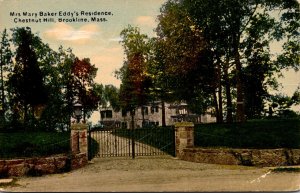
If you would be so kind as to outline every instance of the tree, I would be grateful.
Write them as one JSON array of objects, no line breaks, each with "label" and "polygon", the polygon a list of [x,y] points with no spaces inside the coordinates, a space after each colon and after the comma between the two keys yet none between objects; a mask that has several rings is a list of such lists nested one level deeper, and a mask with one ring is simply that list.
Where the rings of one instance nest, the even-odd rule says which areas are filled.
[{"label": "tree", "polygon": [[[122,39],[121,43],[123,44],[124,52],[126,56],[123,66],[116,74],[122,81],[120,88],[120,102],[122,109],[130,112],[132,117],[132,128],[134,127],[133,118],[135,109],[144,105],[148,102],[148,98],[149,89],[151,82],[149,75],[147,73],[147,65],[149,53],[149,49],[148,38],[146,35],[140,33],[139,29],[135,27],[129,26],[123,30],[122,29],[121,35]],[[143,122],[144,120],[144,111],[142,110]]]},{"label": "tree", "polygon": [[291,106],[300,104],[299,95],[299,89],[297,89],[293,95],[292,97],[282,94],[276,94],[269,97],[270,103],[271,101],[270,109],[272,113],[269,112],[269,116],[273,116],[273,113],[278,116],[283,117],[297,117],[297,113],[291,110]]},{"label": "tree", "polygon": [[70,127],[70,121],[73,111],[73,106],[72,101],[69,100],[67,93],[67,85],[70,79],[71,75],[71,65],[74,61],[75,57],[71,49],[65,50],[61,45],[57,52],[51,49],[48,45],[42,42],[36,45],[35,47],[38,58],[39,63],[43,76],[44,81],[49,94],[49,99],[42,114],[40,122],[42,128],[50,130],[54,128],[58,128],[63,129]]},{"label": "tree", "polygon": [[[73,106],[77,99],[84,105],[84,119],[91,114],[89,113],[98,108],[100,98],[97,92],[97,85],[93,82],[97,72],[97,68],[91,64],[88,58],[80,60],[73,54],[71,48],[64,49],[61,45],[57,51],[52,50],[49,45],[44,43],[39,36],[32,34],[31,30],[28,26],[27,28],[16,28],[12,29],[12,37],[11,41],[16,49],[15,54],[11,54],[8,48],[9,44],[5,30],[1,42],[1,76],[3,79],[3,69],[8,74],[7,91],[3,92],[5,90],[2,78],[2,93],[9,102],[7,108],[8,110],[6,115],[9,120],[13,128],[20,126],[32,127],[47,130],[57,129],[59,127],[63,129],[70,125],[71,117],[73,113]],[[12,57],[14,62],[9,69],[9,57]]]},{"label": "tree", "polygon": [[274,85],[272,78],[276,66],[271,58],[270,50],[270,46],[271,38],[265,38],[263,34],[269,33],[273,29],[275,24],[273,20],[269,18],[269,15],[265,13],[261,13],[251,20],[250,24],[252,25],[252,28],[247,29],[245,34],[247,35],[241,44],[244,48],[243,52],[245,63],[248,65],[243,68],[242,78],[244,94],[245,94],[245,112],[248,118],[261,118],[264,107],[264,100],[268,97],[268,93],[267,88]]},{"label": "tree", "polygon": [[103,100],[104,106],[107,106],[109,104],[115,111],[119,111],[121,109],[120,104],[119,92],[120,92],[118,88],[113,85],[105,85],[103,92]]},{"label": "tree", "polygon": [[211,96],[215,89],[216,85],[214,84],[216,75],[214,69],[212,52],[207,47],[207,42],[203,35],[202,31],[195,25],[194,21],[191,20],[188,12],[172,1],[168,1],[161,9],[161,13],[158,17],[159,24],[156,30],[158,36],[155,55],[153,61],[154,75],[158,87],[162,88],[166,91],[172,93],[174,97],[173,100],[182,101],[186,101],[191,109],[195,112],[203,114],[209,105],[207,100],[204,101],[202,96]]},{"label": "tree", "polygon": [[16,55],[16,63],[13,70],[13,74],[9,78],[9,82],[13,99],[12,102],[16,104],[15,108],[19,107],[23,108],[24,118],[25,122],[27,122],[29,118],[29,111],[31,112],[30,115],[33,115],[34,110],[40,105],[42,105],[46,103],[48,99],[47,91],[44,85],[43,78],[40,68],[39,69],[36,53],[33,48],[34,41],[35,39],[32,33],[30,28],[17,28],[13,30],[13,43],[17,46]]},{"label": "tree", "polygon": [[90,63],[90,59],[89,58],[85,58],[81,60],[77,59],[76,57],[73,63],[72,62],[71,71],[72,78],[71,81],[71,88],[74,93],[73,97],[74,97],[72,101],[74,102],[77,100],[81,102],[83,106],[83,118],[85,122],[86,120],[86,116],[91,112],[96,109],[97,109],[98,100],[100,100],[95,93],[92,88],[93,88],[94,79],[96,76],[97,70],[98,70],[95,66]]},{"label": "tree", "polygon": [[[245,101],[245,90],[246,84],[243,79],[244,67],[249,65],[249,60],[247,60],[247,52],[254,53],[262,59],[262,52],[258,53],[255,49],[264,49],[265,57],[269,52],[268,48],[271,41],[280,39],[287,37],[289,43],[284,43],[285,47],[290,47],[286,45],[292,45],[289,49],[285,48],[286,54],[279,57],[281,64],[273,62],[276,67],[269,68],[264,75],[277,72],[276,70],[280,65],[289,66],[295,66],[296,63],[290,55],[294,55],[291,51],[297,49],[295,45],[295,41],[290,41],[291,39],[295,40],[295,36],[299,25],[297,18],[299,18],[299,7],[297,1],[278,1],[266,0],[246,1],[236,0],[232,1],[226,0],[216,0],[208,1],[200,0],[196,1],[182,0],[177,1],[169,1],[177,4],[190,15],[191,20],[195,23],[196,27],[203,32],[204,39],[208,42],[208,46],[214,54],[216,61],[220,60],[226,86],[227,104],[231,105],[229,95],[227,71],[230,63],[234,63],[234,69],[231,71],[235,73],[234,79],[236,92],[236,118],[239,123],[245,121],[245,105],[248,101]],[[274,17],[273,12],[280,8],[279,17]],[[253,46],[248,46],[251,44],[245,44],[244,41],[251,41]],[[261,46],[257,46],[260,42]],[[261,92],[262,96],[265,93]]]},{"label": "tree", "polygon": [[300,49],[299,40],[299,36],[300,16],[299,1],[293,0],[286,0],[280,1],[270,2],[271,6],[278,8],[280,20],[276,27],[276,29],[273,33],[274,38],[277,40],[284,40],[283,47],[283,52],[280,53],[277,58],[278,65],[281,69],[286,68],[291,68],[295,70],[299,70],[300,68],[299,62],[300,58],[299,59]]},{"label": "tree", "polygon": [[162,111],[162,127],[166,126],[165,107],[165,102],[174,102],[174,98],[175,98],[173,94],[174,93],[171,88],[172,82],[174,79],[167,73],[166,72],[166,53],[165,55],[166,50],[164,45],[165,41],[159,38],[152,38],[150,41],[150,48],[151,46],[148,68],[148,72],[150,75],[151,81],[152,83],[150,89],[149,87],[150,93],[149,92],[151,100],[159,100],[161,101]]},{"label": "tree", "polygon": [[8,105],[6,102],[6,95],[5,97],[6,88],[4,78],[4,74],[5,72],[9,72],[11,67],[12,61],[12,52],[10,48],[10,43],[8,38],[8,34],[6,29],[4,29],[2,35],[1,39],[0,52],[0,65],[1,91],[1,109],[0,113],[1,119],[4,119],[4,114],[6,111],[8,107]]}]

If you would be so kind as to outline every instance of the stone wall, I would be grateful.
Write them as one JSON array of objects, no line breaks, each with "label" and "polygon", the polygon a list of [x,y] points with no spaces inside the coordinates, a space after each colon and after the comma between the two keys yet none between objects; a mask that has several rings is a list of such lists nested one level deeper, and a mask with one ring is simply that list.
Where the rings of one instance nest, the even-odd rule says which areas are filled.
[{"label": "stone wall", "polygon": [[48,157],[38,158],[31,158],[8,160],[0,160],[0,178],[12,176],[27,176],[25,175],[34,176],[39,176],[45,174],[49,174],[60,173],[69,171],[73,169],[77,169],[84,166],[88,163],[88,153],[87,132],[88,124],[79,123],[71,125],[70,147],[71,149],[71,154],[67,155],[56,155]]},{"label": "stone wall", "polygon": [[180,155],[180,159],[188,161],[203,163],[217,164],[232,165],[258,166],[266,167],[273,166],[281,166],[296,165],[300,165],[300,149],[232,149],[228,148],[224,149],[224,148],[219,149],[215,148],[215,149],[209,148],[211,149],[205,148],[185,148]]},{"label": "stone wall", "polygon": [[300,149],[242,149],[220,148],[198,148],[194,147],[194,127],[193,123],[185,122],[175,123],[175,138],[176,156],[180,159],[195,162],[216,164],[233,165],[260,166],[281,166],[296,165],[300,165]]},{"label": "stone wall", "polygon": [[37,158],[13,159],[15,160],[0,160],[0,178],[8,177],[13,176],[17,177],[24,176],[38,176],[46,174],[51,174],[58,173],[67,172],[71,170],[80,168],[87,164],[88,161],[85,153],[78,153],[80,154],[68,155],[70,156],[64,155],[57,155],[49,157]]}]

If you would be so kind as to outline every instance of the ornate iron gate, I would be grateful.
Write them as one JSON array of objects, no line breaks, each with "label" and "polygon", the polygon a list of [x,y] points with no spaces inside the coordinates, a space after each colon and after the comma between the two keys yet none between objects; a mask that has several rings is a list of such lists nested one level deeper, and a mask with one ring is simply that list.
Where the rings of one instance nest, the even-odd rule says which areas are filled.
[{"label": "ornate iron gate", "polygon": [[89,143],[89,159],[96,157],[129,157],[144,156],[165,155],[169,154],[175,156],[175,131],[173,127],[166,127],[164,128],[141,128],[133,130],[123,129],[99,129],[93,128],[89,130],[89,136],[88,134]]}]

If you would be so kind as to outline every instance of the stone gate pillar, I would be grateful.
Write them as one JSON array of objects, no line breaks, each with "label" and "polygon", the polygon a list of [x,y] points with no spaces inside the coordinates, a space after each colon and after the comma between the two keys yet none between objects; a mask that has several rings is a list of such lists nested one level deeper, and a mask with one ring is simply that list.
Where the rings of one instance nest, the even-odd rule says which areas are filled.
[{"label": "stone gate pillar", "polygon": [[175,123],[175,145],[176,157],[181,157],[182,151],[185,148],[194,147],[194,124],[191,122],[177,122],[179,123]]},{"label": "stone gate pillar", "polygon": [[87,133],[88,129],[88,125],[86,124],[81,123],[71,124],[71,148],[72,154],[84,153],[87,157],[88,155],[88,137]]}]

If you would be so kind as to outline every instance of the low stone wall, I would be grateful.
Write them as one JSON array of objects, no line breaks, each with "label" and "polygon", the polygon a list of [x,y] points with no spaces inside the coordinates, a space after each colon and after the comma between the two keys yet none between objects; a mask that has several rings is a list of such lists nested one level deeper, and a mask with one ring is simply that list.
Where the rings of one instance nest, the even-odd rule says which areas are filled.
[{"label": "low stone wall", "polygon": [[0,160],[0,178],[8,177],[13,176],[17,177],[24,176],[38,176],[46,174],[50,174],[66,172],[75,169],[85,166],[88,162],[86,153],[78,153],[80,154],[68,155],[57,155],[49,157],[37,158],[13,159],[15,160]]},{"label": "low stone wall", "polygon": [[235,165],[258,166],[266,167],[271,166],[281,166],[296,165],[300,165],[300,149],[228,149],[222,148],[218,149],[198,148],[186,148],[181,151],[179,158],[183,160],[202,163],[220,164],[229,165]]}]

